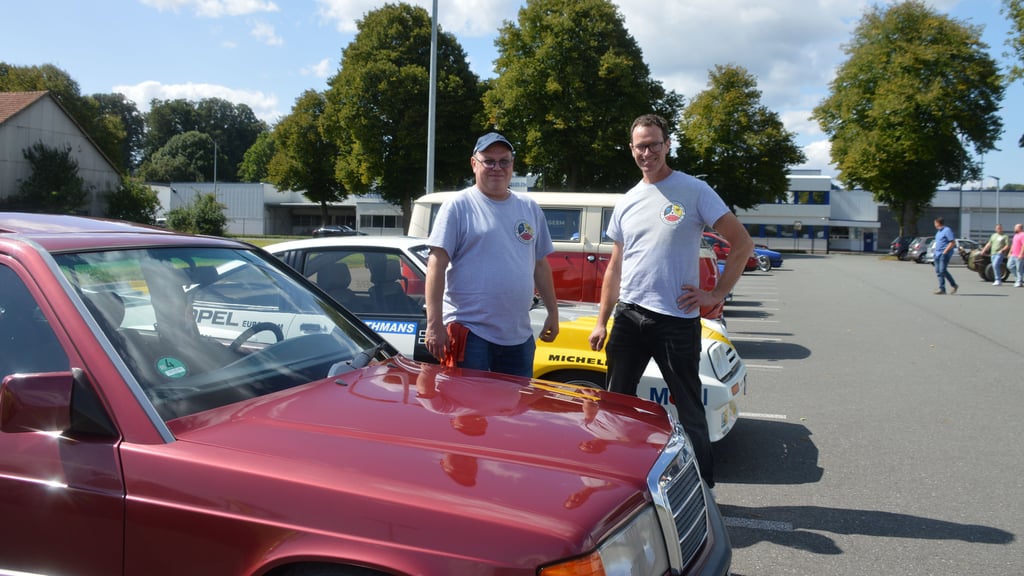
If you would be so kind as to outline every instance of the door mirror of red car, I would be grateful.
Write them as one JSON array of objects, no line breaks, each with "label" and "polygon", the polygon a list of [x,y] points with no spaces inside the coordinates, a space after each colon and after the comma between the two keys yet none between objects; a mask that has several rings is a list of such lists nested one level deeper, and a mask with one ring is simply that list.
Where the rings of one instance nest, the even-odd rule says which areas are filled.
[{"label": "door mirror of red car", "polygon": [[70,426],[71,403],[73,384],[73,376],[71,372],[52,372],[50,373],[18,374],[7,376],[0,387],[0,431],[7,433],[30,432],[65,432]]}]

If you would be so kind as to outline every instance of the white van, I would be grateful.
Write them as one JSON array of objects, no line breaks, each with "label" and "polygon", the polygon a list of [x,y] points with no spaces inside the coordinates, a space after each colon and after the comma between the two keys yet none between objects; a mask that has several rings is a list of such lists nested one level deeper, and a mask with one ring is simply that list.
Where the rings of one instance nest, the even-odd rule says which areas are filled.
[{"label": "white van", "polygon": [[[614,243],[605,235],[614,205],[625,195],[620,193],[549,192],[518,192],[536,200],[545,214],[555,251],[548,259],[552,269],[557,299],[599,303],[604,274]],[[422,196],[414,201],[408,236],[427,237],[441,204],[459,192],[441,192]],[[703,246],[701,252],[701,289],[712,290],[717,283],[719,271],[715,255],[708,246]],[[705,318],[718,319],[722,317],[723,302],[715,306],[703,307],[700,314]]]}]

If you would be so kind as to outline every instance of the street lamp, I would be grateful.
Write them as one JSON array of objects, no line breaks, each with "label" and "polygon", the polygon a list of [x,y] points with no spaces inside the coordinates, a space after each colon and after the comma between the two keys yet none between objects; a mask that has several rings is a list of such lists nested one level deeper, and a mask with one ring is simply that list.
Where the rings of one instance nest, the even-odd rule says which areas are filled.
[{"label": "street lamp", "polygon": [[996,176],[992,176],[988,176],[996,181],[995,199],[996,213],[995,211],[996,219],[996,224],[1000,224],[1000,203],[999,199],[1000,185],[1000,178]]}]

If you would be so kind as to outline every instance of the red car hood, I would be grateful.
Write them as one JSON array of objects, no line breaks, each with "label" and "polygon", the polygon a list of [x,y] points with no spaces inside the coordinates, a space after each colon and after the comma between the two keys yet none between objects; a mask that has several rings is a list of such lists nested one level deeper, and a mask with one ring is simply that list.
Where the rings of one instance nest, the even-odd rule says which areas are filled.
[{"label": "red car hood", "polygon": [[[166,483],[177,495],[188,494],[195,505],[251,510],[260,517],[353,537],[393,524],[411,527],[403,543],[472,556],[481,542],[497,543],[499,527],[510,563],[535,562],[539,546],[554,558],[582,552],[647,498],[646,477],[673,429],[661,406],[633,397],[553,383],[471,371],[447,370],[398,357],[381,364],[271,395],[178,419],[169,424],[178,440],[163,447],[185,461],[151,470],[150,482]],[[226,470],[239,471],[243,488],[222,477]],[[553,549],[553,534],[563,539]],[[199,468],[188,473],[180,466]],[[218,469],[207,475],[205,467]]]}]

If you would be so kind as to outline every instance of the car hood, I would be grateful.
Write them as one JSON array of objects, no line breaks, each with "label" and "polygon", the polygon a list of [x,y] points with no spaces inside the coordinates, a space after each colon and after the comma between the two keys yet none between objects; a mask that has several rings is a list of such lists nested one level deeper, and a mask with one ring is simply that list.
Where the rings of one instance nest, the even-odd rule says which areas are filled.
[{"label": "car hood", "polygon": [[[662,406],[633,397],[548,382],[417,363],[398,356],[388,362],[263,397],[174,420],[168,424],[178,440],[172,444],[193,467],[204,461],[222,468],[249,471],[240,481],[252,485],[254,474],[263,489],[217,487],[199,476],[176,473],[175,490],[206,504],[224,499],[223,505],[238,509],[243,493],[251,500],[243,506],[267,517],[314,526],[329,532],[358,530],[393,522],[417,526],[445,526],[449,533],[467,530],[477,535],[500,534],[518,533],[523,546],[551,546],[552,533],[564,539],[550,551],[553,557],[583,550],[647,499],[646,477],[673,430]],[[426,532],[409,535],[409,544],[466,553],[455,538]],[[517,544],[509,546],[510,559],[519,552]],[[392,507],[402,518],[386,518]],[[310,501],[309,510],[295,503]]]}]

